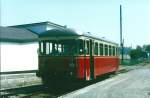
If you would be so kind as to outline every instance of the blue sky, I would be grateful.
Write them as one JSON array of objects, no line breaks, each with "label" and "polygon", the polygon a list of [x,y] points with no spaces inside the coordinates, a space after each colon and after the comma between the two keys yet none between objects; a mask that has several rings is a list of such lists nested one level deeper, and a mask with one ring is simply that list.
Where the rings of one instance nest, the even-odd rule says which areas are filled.
[{"label": "blue sky", "polygon": [[66,25],[69,27],[73,28],[87,32],[91,32],[96,35],[99,36],[115,41],[115,42],[119,43],[119,5],[122,4],[123,16],[123,35],[125,42],[125,46],[131,46],[135,47],[137,45],[150,44],[150,0],[1,0],[1,24],[2,26],[6,26],[22,24],[41,22],[45,21],[49,21],[62,25]]}]

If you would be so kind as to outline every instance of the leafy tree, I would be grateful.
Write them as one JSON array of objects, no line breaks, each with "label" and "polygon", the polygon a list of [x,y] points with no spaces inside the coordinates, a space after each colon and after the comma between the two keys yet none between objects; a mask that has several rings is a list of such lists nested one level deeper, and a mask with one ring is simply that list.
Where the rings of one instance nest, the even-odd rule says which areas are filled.
[{"label": "leafy tree", "polygon": [[145,51],[149,54],[148,57],[150,57],[150,45],[146,45],[146,47]]},{"label": "leafy tree", "polygon": [[142,50],[141,57],[144,58],[148,58],[148,56],[147,52],[143,51]]},{"label": "leafy tree", "polygon": [[146,49],[145,50],[150,53],[150,45],[146,45]]},{"label": "leafy tree", "polygon": [[[142,47],[138,46],[137,45],[136,49],[131,50],[130,55],[131,59],[136,59],[143,58],[147,58],[148,56],[146,51],[143,51]],[[147,48],[146,47],[146,49],[147,49]]]},{"label": "leafy tree", "polygon": [[139,50],[135,49],[133,49],[132,51],[131,49],[130,55],[131,59],[138,59],[140,57],[140,53]]}]

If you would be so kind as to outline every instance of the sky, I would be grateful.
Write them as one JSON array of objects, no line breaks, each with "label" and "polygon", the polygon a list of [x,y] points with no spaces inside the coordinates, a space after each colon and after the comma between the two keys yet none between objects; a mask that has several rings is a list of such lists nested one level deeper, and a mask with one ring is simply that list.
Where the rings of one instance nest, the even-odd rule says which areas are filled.
[{"label": "sky", "polygon": [[124,45],[127,47],[131,47],[129,46],[136,47],[136,45],[139,45],[150,44],[150,0],[1,0],[1,16],[1,26],[8,26],[24,24],[41,22],[48,21],[54,22],[54,23],[62,25],[67,25],[67,27],[72,28],[86,32],[90,32],[95,35],[97,36],[104,37],[118,43],[118,45],[120,41],[119,16],[119,8],[120,4],[122,5],[123,31]]}]

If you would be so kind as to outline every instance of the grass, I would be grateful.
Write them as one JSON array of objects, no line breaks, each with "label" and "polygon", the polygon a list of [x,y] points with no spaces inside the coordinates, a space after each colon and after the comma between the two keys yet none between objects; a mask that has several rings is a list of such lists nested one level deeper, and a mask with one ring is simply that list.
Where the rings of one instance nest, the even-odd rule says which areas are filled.
[{"label": "grass", "polygon": [[130,66],[138,64],[144,62],[143,60],[124,60],[120,62],[121,65]]}]

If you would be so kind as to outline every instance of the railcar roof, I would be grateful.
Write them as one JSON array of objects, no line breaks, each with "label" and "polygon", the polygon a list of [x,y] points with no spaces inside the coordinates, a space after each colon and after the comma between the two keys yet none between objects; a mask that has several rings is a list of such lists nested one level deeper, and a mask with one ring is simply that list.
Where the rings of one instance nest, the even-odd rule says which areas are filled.
[{"label": "railcar roof", "polygon": [[66,37],[79,36],[83,36],[95,39],[107,42],[115,44],[118,44],[116,43],[111,41],[104,38],[101,38],[93,35],[89,32],[83,32],[68,28],[64,29],[52,29],[42,33],[38,36],[41,38],[42,36],[43,38],[46,37]]}]

